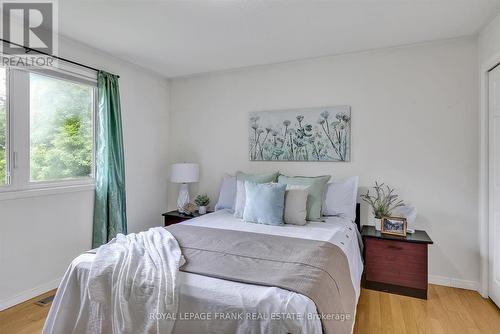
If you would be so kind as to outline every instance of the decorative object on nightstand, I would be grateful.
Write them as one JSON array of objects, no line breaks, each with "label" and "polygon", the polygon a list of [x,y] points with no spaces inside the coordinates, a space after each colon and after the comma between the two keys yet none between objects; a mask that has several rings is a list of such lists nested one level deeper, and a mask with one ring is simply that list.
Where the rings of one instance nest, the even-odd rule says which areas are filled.
[{"label": "decorative object on nightstand", "polygon": [[170,182],[175,183],[180,183],[179,193],[177,203],[177,208],[179,213],[183,213],[185,205],[189,203],[190,200],[189,195],[188,183],[194,183],[199,181],[199,169],[198,164],[192,163],[177,163],[171,165]]},{"label": "decorative object on nightstand", "polygon": [[[195,218],[201,215],[196,212],[192,213],[194,214],[189,215],[183,214],[185,213],[180,213],[176,210],[168,212],[161,214],[164,218],[164,226],[167,226],[179,223],[188,220]],[[207,213],[211,213],[211,211],[207,211]]]},{"label": "decorative object on nightstand", "polygon": [[191,203],[187,203],[183,208],[183,214],[187,215],[188,216],[193,216],[194,213],[196,213],[197,206],[195,204]]},{"label": "decorative object on nightstand", "polygon": [[207,207],[210,202],[210,200],[207,194],[203,194],[197,196],[194,201],[195,203],[198,207],[198,211],[200,215],[206,214],[207,210]]},{"label": "decorative object on nightstand", "polygon": [[402,237],[384,234],[378,231],[372,226],[363,226],[361,233],[364,244],[364,257],[365,267],[363,283],[365,288],[410,296],[427,300],[428,278],[428,245],[434,243],[424,230],[417,230],[412,234]]},{"label": "decorative object on nightstand", "polygon": [[400,236],[405,237],[407,232],[407,223],[406,218],[396,217],[383,217],[381,220],[381,233],[386,234]]},{"label": "decorative object on nightstand", "polygon": [[403,201],[398,199],[398,195],[394,193],[394,189],[392,189],[388,186],[385,186],[385,189],[383,183],[379,184],[376,181],[374,187],[375,195],[370,194],[370,190],[367,190],[366,194],[360,196],[362,200],[369,204],[372,210],[370,219],[372,224],[375,226],[376,230],[381,231],[381,219],[384,217],[389,217],[392,215],[392,211],[404,205]]}]

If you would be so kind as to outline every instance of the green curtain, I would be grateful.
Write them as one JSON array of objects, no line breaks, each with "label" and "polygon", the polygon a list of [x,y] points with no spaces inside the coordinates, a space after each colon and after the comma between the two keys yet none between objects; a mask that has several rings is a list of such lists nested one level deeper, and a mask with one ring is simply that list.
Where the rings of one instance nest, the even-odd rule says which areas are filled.
[{"label": "green curtain", "polygon": [[93,225],[93,247],[97,247],[109,241],[119,233],[127,234],[125,182],[125,174],[120,100],[118,80],[117,76],[102,71],[98,72],[98,113],[96,123],[96,184]]}]

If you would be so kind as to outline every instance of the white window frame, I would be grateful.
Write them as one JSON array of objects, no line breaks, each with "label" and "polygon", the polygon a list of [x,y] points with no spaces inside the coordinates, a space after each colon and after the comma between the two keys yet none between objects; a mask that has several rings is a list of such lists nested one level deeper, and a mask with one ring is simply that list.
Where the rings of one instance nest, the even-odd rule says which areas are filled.
[{"label": "white window frame", "polygon": [[[36,196],[48,194],[94,189],[95,185],[96,128],[98,100],[97,81],[95,76],[81,76],[72,72],[52,70],[18,69],[9,68],[7,72],[7,78],[8,86],[6,90],[7,94],[7,137],[6,143],[8,155],[6,166],[7,170],[7,184],[0,186],[0,200]],[[35,73],[66,81],[89,85],[93,87],[93,108],[92,123],[93,139],[92,162],[92,176],[48,181],[32,181],[30,174],[30,91],[30,73]]]}]

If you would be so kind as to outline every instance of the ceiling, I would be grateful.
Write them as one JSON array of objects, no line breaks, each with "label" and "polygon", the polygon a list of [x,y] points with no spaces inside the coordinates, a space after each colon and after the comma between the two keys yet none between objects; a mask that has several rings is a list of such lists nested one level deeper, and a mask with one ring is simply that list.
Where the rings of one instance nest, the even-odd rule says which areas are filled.
[{"label": "ceiling", "polygon": [[62,35],[154,71],[165,77],[175,77],[220,70],[272,63],[408,44],[475,34],[500,12],[500,0],[266,0],[209,0],[171,1],[59,0],[59,30]]}]

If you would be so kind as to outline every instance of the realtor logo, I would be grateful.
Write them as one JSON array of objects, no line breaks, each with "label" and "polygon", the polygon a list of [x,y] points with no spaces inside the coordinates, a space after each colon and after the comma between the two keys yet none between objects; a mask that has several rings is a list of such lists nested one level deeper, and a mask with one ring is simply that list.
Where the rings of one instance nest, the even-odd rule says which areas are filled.
[{"label": "realtor logo", "polygon": [[56,51],[55,25],[56,21],[55,9],[56,5],[53,1],[32,1],[28,2],[20,1],[13,2],[7,1],[2,1],[2,38],[16,44],[3,43],[3,52],[7,54],[25,54],[25,50],[22,46],[28,47],[37,51],[53,55]]}]

